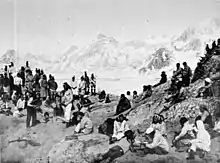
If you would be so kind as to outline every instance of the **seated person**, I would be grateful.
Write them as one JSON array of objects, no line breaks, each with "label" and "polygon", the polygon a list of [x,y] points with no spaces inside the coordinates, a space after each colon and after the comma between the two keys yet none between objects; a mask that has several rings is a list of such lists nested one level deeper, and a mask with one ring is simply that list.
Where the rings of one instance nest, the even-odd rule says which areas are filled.
[{"label": "seated person", "polygon": [[180,117],[181,132],[175,137],[173,141],[173,145],[177,148],[178,151],[180,151],[180,149],[182,146],[185,147],[190,144],[190,140],[191,140],[195,138],[194,130],[195,128],[194,124],[190,124],[189,121],[186,117],[182,117],[181,119]]},{"label": "seated person", "polygon": [[213,125],[212,116],[208,109],[205,105],[200,105],[199,110],[200,108],[201,119],[203,122],[205,126],[206,130],[208,130],[214,127]]},{"label": "seated person", "polygon": [[144,148],[145,154],[151,153],[149,154],[160,154],[158,155],[168,154],[169,152],[169,145],[167,141],[161,134],[158,130],[156,130],[153,128],[149,127],[146,131],[145,133],[147,137],[151,140],[152,140],[152,143],[146,142],[141,142],[142,145],[144,145],[145,149]]},{"label": "seated person", "polygon": [[156,87],[167,82],[167,76],[165,72],[163,71],[161,74],[161,78],[158,84],[156,84],[152,87]]},{"label": "seated person", "polygon": [[133,91],[133,100],[136,100],[138,97],[137,91]]},{"label": "seated person", "polygon": [[15,110],[13,114],[13,116],[19,118],[24,116],[25,115],[21,113],[22,109],[20,108],[15,108]]},{"label": "seated person", "polygon": [[150,85],[146,85],[148,86],[144,85],[143,87],[143,91],[138,97],[137,99],[136,97],[135,103],[138,103],[142,101],[151,96],[153,91],[152,90],[152,86]]},{"label": "seated person", "polygon": [[98,129],[99,133],[104,134],[110,137],[112,137],[113,134],[114,124],[115,119],[109,118],[105,121],[105,122],[98,127]]},{"label": "seated person", "polygon": [[108,93],[105,100],[105,103],[110,103],[111,101]]},{"label": "seated person", "polygon": [[206,98],[212,96],[213,96],[212,91],[210,85],[211,87],[211,82],[210,78],[206,78],[204,81],[204,86],[199,89],[198,91],[198,95],[195,97],[201,97]]},{"label": "seated person", "polygon": [[123,112],[131,108],[131,106],[130,101],[126,98],[124,94],[121,94],[121,96],[118,104],[116,108],[116,115],[118,115]]},{"label": "seated person", "polygon": [[217,112],[216,119],[216,123],[215,121],[214,129],[213,130],[219,133],[220,133],[220,111],[218,114]]},{"label": "seated person", "polygon": [[16,110],[23,110],[25,107],[25,95],[23,95],[18,99],[15,109],[16,107]]},{"label": "seated person", "polygon": [[99,98],[99,102],[103,102],[104,101],[106,96],[106,92],[104,90],[102,91],[101,92],[98,97]]},{"label": "seated person", "polygon": [[204,157],[206,153],[210,152],[211,140],[211,138],[209,134],[206,130],[204,126],[204,125],[203,121],[199,120],[196,120],[196,129],[197,127],[196,135],[196,139],[191,140],[191,146],[188,152],[188,154],[189,154],[187,158],[188,160],[195,159],[195,156],[196,152],[200,152],[200,158],[202,158]]},{"label": "seated person", "polygon": [[93,129],[93,124],[89,117],[87,117],[83,114],[85,113],[79,112],[77,114],[77,123],[78,123],[75,129],[75,134],[73,135],[86,135],[92,133]]},{"label": "seated person", "polygon": [[103,162],[104,161],[105,163],[109,163],[116,159],[116,158],[120,157],[129,151],[131,146],[134,142],[135,137],[134,133],[130,130],[129,130],[124,133],[125,138],[122,139],[118,142],[114,144],[110,145],[108,152],[107,152],[103,154],[99,154],[95,160],[94,162],[99,163]]},{"label": "seated person", "polygon": [[192,78],[191,83],[193,83],[198,80],[202,78],[204,75],[205,69],[204,71],[204,66],[199,62],[198,61],[197,66],[195,70]]},{"label": "seated person", "polygon": [[128,127],[126,116],[125,118],[123,114],[122,114],[114,121],[114,125],[112,139],[111,138],[110,143],[114,143],[114,141],[117,141],[123,138],[124,137],[124,133],[128,130],[129,130],[129,125]]},{"label": "seated person", "polygon": [[151,127],[154,128],[154,129],[159,131],[162,135],[162,136],[166,137],[167,136],[166,129],[166,125],[164,121],[164,117],[163,116],[159,114],[155,114],[153,117]]}]

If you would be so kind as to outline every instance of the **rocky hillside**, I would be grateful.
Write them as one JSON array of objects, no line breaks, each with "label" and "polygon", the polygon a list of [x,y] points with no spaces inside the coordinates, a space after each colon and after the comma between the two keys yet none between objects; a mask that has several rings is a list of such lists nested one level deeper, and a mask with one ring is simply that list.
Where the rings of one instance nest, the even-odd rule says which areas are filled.
[{"label": "rocky hillside", "polygon": [[[15,161],[26,162],[28,163],[34,160],[39,163],[47,162],[58,163],[64,163],[68,162],[77,163],[92,163],[97,154],[102,153],[108,150],[108,137],[104,135],[98,134],[97,130],[98,126],[104,122],[108,117],[112,117],[114,115],[116,106],[118,101],[118,97],[111,95],[110,98],[112,102],[108,104],[99,103],[97,97],[89,97],[96,104],[94,104],[89,115],[93,122],[95,127],[93,134],[86,136],[81,136],[77,139],[65,142],[60,141],[66,136],[69,135],[73,132],[74,127],[72,127],[65,129],[63,124],[59,121],[52,119],[46,124],[42,122],[30,130],[25,130],[25,117],[18,120],[16,119],[3,116],[0,116],[0,128],[1,134],[8,135],[6,139],[3,137],[5,141],[1,145],[2,149],[3,162]],[[210,97],[206,99],[196,98],[197,93],[199,88],[203,86],[203,80],[199,80],[185,89],[187,99],[173,106],[167,111],[163,113],[167,119],[166,123],[168,132],[168,140],[170,144],[176,130],[177,132],[179,128],[178,119],[182,116],[186,116],[193,119],[199,112],[198,108],[201,103],[207,105],[211,113],[215,116],[216,112],[219,111],[220,103],[219,97]],[[167,94],[163,91],[169,87],[169,82],[153,90],[153,95],[149,98],[136,105],[129,111],[125,113],[130,123],[131,129],[136,131],[140,134],[145,131],[150,124],[153,113],[161,111],[166,104],[164,98]],[[130,152],[119,158],[114,162],[121,163],[126,163],[131,162],[136,163],[145,162],[186,163],[186,152],[180,153],[176,152],[174,148],[171,148],[171,152],[167,155],[163,156],[153,155],[148,155],[141,157]],[[215,163],[220,161],[220,137],[216,137],[212,139],[211,153],[204,159],[197,159],[192,162],[201,163]],[[206,65],[206,73],[207,75],[211,68],[220,65],[220,57],[214,56]],[[219,91],[220,89],[219,85],[215,85],[214,90]],[[41,120],[43,117],[39,114],[37,119]],[[23,139],[30,139],[31,141],[20,141]],[[11,143],[5,140],[16,140]]]}]

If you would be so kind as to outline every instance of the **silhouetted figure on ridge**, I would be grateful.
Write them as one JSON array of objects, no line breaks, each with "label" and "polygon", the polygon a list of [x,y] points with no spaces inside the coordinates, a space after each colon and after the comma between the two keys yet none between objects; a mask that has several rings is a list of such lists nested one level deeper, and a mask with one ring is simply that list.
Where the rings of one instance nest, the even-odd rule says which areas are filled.
[{"label": "silhouetted figure on ridge", "polygon": [[204,72],[205,70],[203,65],[201,65],[203,64],[199,62],[198,61],[197,66],[194,72],[193,77],[191,81],[193,83],[198,80],[202,78],[204,76]]},{"label": "silhouetted figure on ridge", "polygon": [[167,76],[165,72],[163,71],[161,74],[161,78],[159,82],[159,83],[156,84],[152,87],[156,87],[167,82]]}]

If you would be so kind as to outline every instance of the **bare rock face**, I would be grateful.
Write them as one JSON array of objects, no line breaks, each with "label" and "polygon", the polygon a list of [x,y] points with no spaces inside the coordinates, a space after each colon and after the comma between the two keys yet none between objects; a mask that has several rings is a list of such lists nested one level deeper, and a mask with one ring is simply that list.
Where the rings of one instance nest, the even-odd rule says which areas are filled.
[{"label": "bare rock face", "polygon": [[69,141],[60,142],[54,145],[50,151],[49,150],[48,158],[49,156],[51,162],[56,163],[89,163],[93,162],[95,157],[99,154],[108,151],[109,144],[108,137],[104,135],[98,134],[93,134],[89,135],[79,136],[78,139],[74,139]]}]

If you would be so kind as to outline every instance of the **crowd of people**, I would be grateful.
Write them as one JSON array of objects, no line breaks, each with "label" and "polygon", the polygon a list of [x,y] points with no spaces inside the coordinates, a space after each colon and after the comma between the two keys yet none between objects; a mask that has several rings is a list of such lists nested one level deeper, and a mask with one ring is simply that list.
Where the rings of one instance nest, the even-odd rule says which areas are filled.
[{"label": "crowd of people", "polygon": [[[97,156],[97,163],[103,161],[110,162],[116,158],[121,156],[129,150],[133,152],[141,151],[145,154],[152,153],[162,155],[170,153],[170,146],[167,140],[167,136],[165,118],[161,113],[168,110],[172,106],[177,103],[186,99],[187,97],[185,90],[190,84],[195,82],[200,79],[204,79],[205,85],[203,89],[198,92],[198,97],[202,97],[213,96],[211,88],[212,83],[220,79],[220,65],[214,66],[214,74],[209,73],[209,76],[204,76],[204,66],[211,57],[211,56],[220,54],[220,38],[217,45],[213,42],[211,50],[207,45],[205,57],[199,63],[193,74],[191,68],[183,61],[183,67],[178,63],[171,79],[171,83],[169,88],[165,90],[167,97],[163,97],[166,104],[161,112],[153,116],[152,123],[144,134],[144,140],[138,140],[135,132],[131,130],[126,116],[122,113],[132,108],[137,104],[152,96],[154,89],[168,82],[166,72],[161,72],[161,80],[153,86],[149,85],[143,85],[143,92],[139,94],[134,90],[133,92],[127,91],[126,94],[121,94],[115,113],[116,119],[108,118],[103,125],[99,126],[99,132],[109,136],[109,152]],[[66,141],[80,135],[90,134],[94,131],[93,127],[93,123],[88,114],[89,106],[93,103],[87,98],[88,94],[92,96],[97,94],[96,89],[96,79],[93,73],[89,79],[86,71],[81,77],[79,85],[73,75],[71,82],[67,82],[63,83],[63,91],[57,91],[58,85],[54,77],[49,73],[49,80],[43,70],[36,69],[34,76],[28,62],[26,62],[26,67],[21,67],[14,77],[14,64],[12,63],[7,67],[6,65],[4,74],[0,74],[0,91],[1,99],[6,103],[5,108],[9,110],[8,102],[12,101],[15,106],[14,116],[22,116],[21,111],[27,109],[27,128],[28,128],[37,124],[37,111],[40,111],[42,103],[49,104],[54,110],[54,117],[59,116],[66,124],[66,128],[72,125],[76,125],[73,135],[66,137]],[[172,146],[176,147],[177,151],[181,151],[181,146],[187,146],[189,155],[187,159],[194,159],[197,151],[200,150],[200,157],[203,158],[206,153],[210,152],[211,139],[210,132],[220,133],[220,115],[218,114],[214,125],[210,112],[205,105],[201,105],[200,108],[201,115],[195,119],[194,123],[190,123],[187,117],[180,117],[181,130],[175,137]],[[110,103],[111,101],[109,96],[104,90],[98,94],[99,102]],[[44,114],[45,119],[49,120],[49,113]],[[30,123],[32,120],[32,125]]]},{"label": "crowd of people", "polygon": [[[1,113],[6,113],[10,112],[14,116],[19,117],[23,116],[22,111],[26,109],[27,111],[27,119],[26,124],[27,128],[37,125],[37,111],[42,112],[41,107],[42,103],[53,106],[53,116],[59,116],[64,117],[64,122],[66,122],[66,126],[69,127],[73,112],[78,112],[85,104],[92,103],[85,96],[90,94],[92,95],[96,95],[96,79],[93,73],[89,79],[86,71],[78,84],[74,76],[72,77],[72,81],[63,83],[63,91],[57,91],[58,85],[54,77],[50,73],[47,80],[47,76],[42,69],[36,69],[34,74],[29,65],[29,63],[27,60],[26,66],[22,66],[19,70],[16,70],[13,63],[12,63],[4,68],[4,74],[0,74],[0,94],[1,100],[5,104],[1,106]],[[50,116],[48,112],[44,112],[44,116],[47,121]],[[10,105],[15,105],[14,110],[12,113],[12,106]],[[32,124],[29,123],[32,122]]]}]

